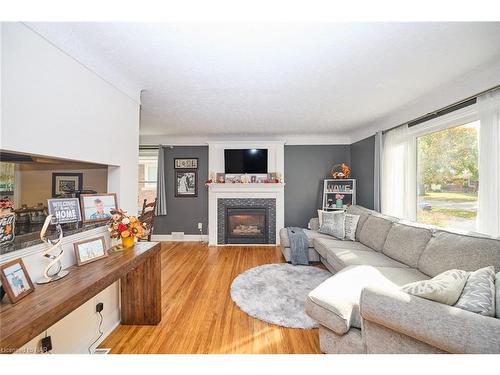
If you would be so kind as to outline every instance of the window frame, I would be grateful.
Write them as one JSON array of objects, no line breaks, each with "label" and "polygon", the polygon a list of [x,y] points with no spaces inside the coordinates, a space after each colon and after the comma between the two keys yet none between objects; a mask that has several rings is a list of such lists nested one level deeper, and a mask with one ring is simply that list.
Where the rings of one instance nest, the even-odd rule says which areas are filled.
[{"label": "window frame", "polygon": [[[414,157],[415,163],[415,203],[415,222],[417,222],[418,204],[418,159],[417,138],[433,133],[474,122],[479,121],[479,116],[477,107],[477,103],[468,106],[416,125],[408,128],[408,135],[412,144],[415,153]],[[439,227],[443,229],[457,231],[457,228],[449,227]],[[478,148],[480,139],[478,133]]]},{"label": "window frame", "polygon": [[[140,191],[140,185],[143,184],[145,189],[153,189],[157,192],[158,187],[158,183],[157,179],[153,180],[146,179],[148,176],[148,169],[152,167],[143,162],[151,161],[156,163],[156,168],[158,171],[158,158],[159,148],[149,148],[151,147],[143,148],[139,147],[138,164],[144,163],[144,179],[141,179],[139,175],[137,181],[139,189],[138,190],[138,194]],[[139,207],[139,212],[141,211],[141,207]],[[138,196],[139,199],[139,193]]]}]

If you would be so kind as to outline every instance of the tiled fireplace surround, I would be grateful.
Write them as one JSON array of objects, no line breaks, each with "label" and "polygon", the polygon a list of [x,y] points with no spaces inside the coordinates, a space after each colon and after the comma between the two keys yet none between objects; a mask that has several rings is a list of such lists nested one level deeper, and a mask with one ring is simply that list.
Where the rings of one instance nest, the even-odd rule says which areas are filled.
[{"label": "tiled fireplace surround", "polygon": [[226,231],[226,209],[231,207],[244,208],[266,208],[267,218],[268,244],[274,244],[276,236],[276,199],[272,198],[219,198],[217,201],[217,244],[226,244],[226,237],[225,239]]}]

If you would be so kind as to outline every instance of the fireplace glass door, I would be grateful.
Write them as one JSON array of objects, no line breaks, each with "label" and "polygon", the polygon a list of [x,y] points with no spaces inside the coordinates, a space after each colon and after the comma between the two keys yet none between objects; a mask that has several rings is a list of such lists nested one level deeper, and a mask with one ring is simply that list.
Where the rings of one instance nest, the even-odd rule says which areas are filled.
[{"label": "fireplace glass door", "polygon": [[226,243],[231,244],[261,244],[268,243],[267,216],[267,212],[266,208],[227,208],[226,215]]}]

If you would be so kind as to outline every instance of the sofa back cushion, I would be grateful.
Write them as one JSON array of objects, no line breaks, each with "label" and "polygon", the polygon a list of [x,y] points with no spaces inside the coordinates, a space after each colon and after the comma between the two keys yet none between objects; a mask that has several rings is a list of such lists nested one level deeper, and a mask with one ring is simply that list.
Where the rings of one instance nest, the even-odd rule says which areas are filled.
[{"label": "sofa back cushion", "polygon": [[418,261],[425,248],[432,236],[431,230],[424,228],[414,226],[406,225],[399,223],[394,223],[387,236],[382,252],[388,256],[413,268],[417,268]]},{"label": "sofa back cushion", "polygon": [[493,266],[497,271],[500,270],[500,240],[482,237],[477,237],[442,231],[436,231],[429,241],[418,262],[418,269],[425,274],[433,277],[449,269],[459,269],[467,271],[475,271],[481,268],[489,266]]},{"label": "sofa back cushion", "polygon": [[363,226],[359,235],[359,242],[377,251],[381,252],[382,250],[388,234],[393,224],[393,220],[379,215],[370,215],[366,220]]},{"label": "sofa back cushion", "polygon": [[359,235],[364,224],[369,216],[373,211],[361,206],[356,205],[352,205],[347,208],[346,213],[353,215],[359,215],[360,217],[358,221],[358,222],[355,235],[356,240],[359,241]]},{"label": "sofa back cushion", "polygon": [[496,275],[495,287],[496,289],[496,317],[499,318],[500,318],[500,273],[499,271]]}]

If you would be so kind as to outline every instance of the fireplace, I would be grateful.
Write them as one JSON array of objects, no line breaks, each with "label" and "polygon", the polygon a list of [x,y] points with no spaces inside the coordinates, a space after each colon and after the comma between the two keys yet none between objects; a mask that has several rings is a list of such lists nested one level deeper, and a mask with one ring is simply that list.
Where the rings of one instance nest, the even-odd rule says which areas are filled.
[{"label": "fireplace", "polygon": [[215,218],[217,226],[216,230],[217,234],[216,238],[217,244],[276,244],[276,198],[246,198],[233,197],[229,198],[217,198],[217,210]]},{"label": "fireplace", "polygon": [[268,220],[267,207],[226,207],[226,211],[225,215],[226,219],[225,227],[226,231],[225,236],[225,243],[230,244],[267,244],[269,241]]}]

